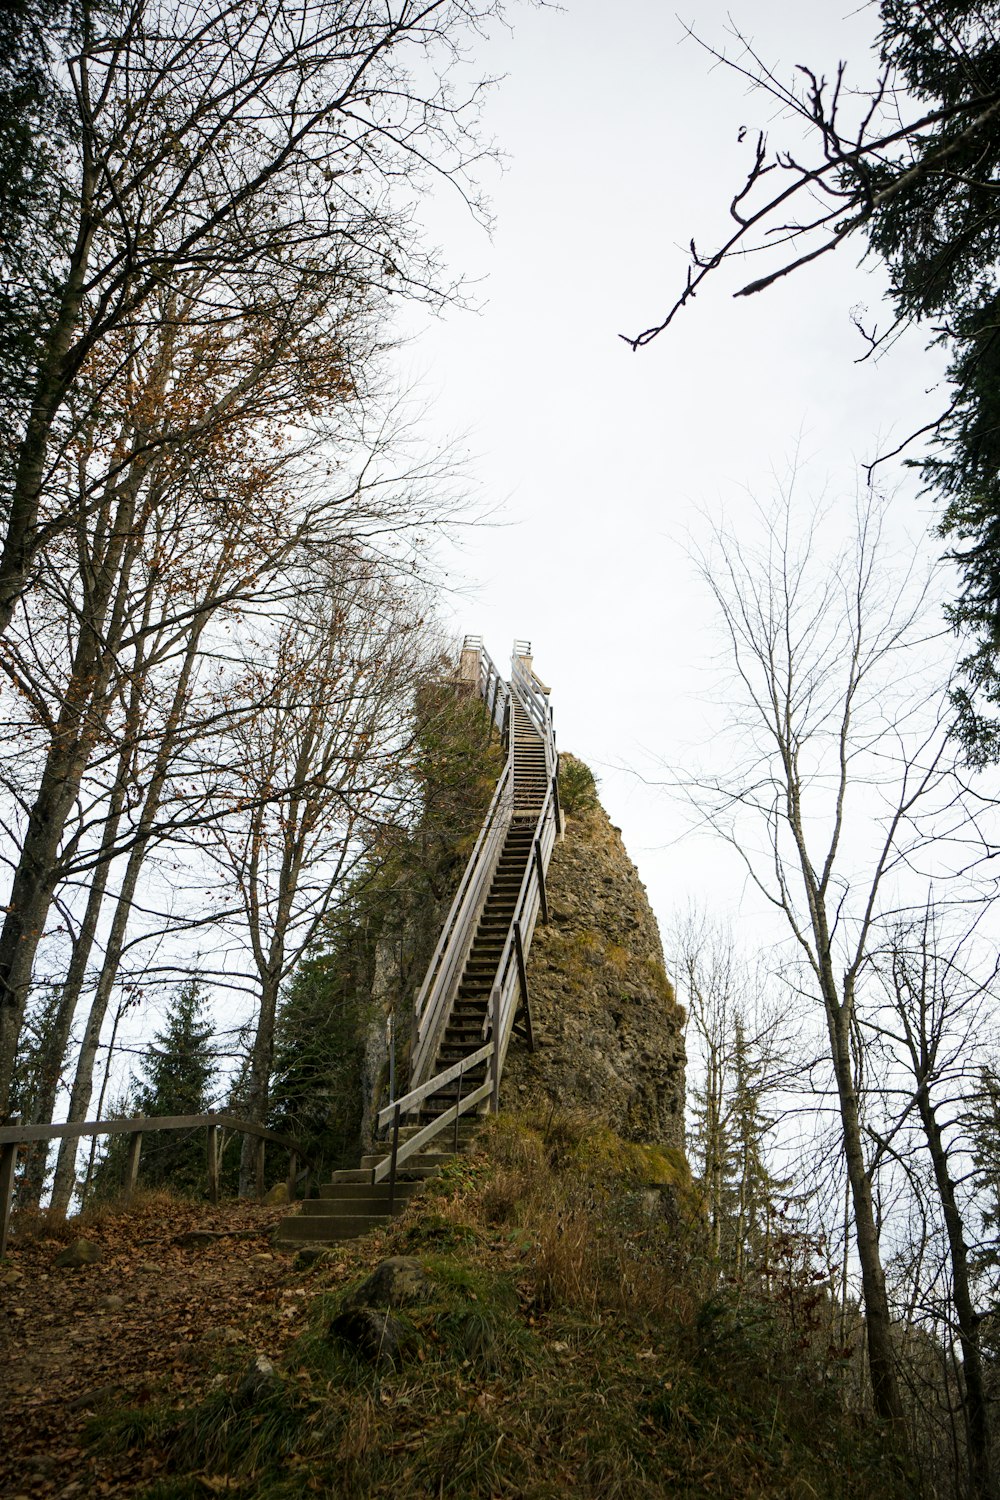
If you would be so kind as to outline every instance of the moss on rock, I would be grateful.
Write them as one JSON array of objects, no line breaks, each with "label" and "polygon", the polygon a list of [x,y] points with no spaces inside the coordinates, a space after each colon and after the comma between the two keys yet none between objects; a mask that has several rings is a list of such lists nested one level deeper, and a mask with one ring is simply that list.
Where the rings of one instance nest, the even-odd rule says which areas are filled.
[{"label": "moss on rock", "polygon": [[566,833],[553,852],[547,883],[550,924],[536,926],[528,962],[528,981],[537,1052],[531,1055],[515,1037],[508,1052],[501,1092],[501,1107],[519,1112],[546,1100],[561,1110],[581,1110],[628,1140],[681,1148],[683,1144],[684,1055],[683,1016],[665,969],[659,931],[644,888],[615,828],[597,799],[592,773],[572,756],[561,757],[560,783],[575,789],[566,802]]}]

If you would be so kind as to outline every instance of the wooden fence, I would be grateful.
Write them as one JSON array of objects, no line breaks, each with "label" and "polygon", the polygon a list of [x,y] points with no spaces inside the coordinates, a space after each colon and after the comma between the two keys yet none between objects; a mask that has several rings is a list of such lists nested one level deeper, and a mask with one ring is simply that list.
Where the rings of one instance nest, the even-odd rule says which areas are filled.
[{"label": "wooden fence", "polygon": [[126,1202],[133,1195],[138,1179],[143,1135],[157,1131],[203,1128],[207,1131],[206,1149],[208,1196],[213,1205],[219,1201],[219,1129],[224,1128],[256,1138],[255,1182],[258,1198],[263,1196],[265,1146],[269,1143],[279,1146],[290,1154],[287,1181],[289,1198],[294,1198],[300,1160],[309,1171],[311,1165],[300,1144],[285,1136],[226,1113],[210,1113],[190,1116],[162,1116],[60,1124],[21,1125],[15,1122],[0,1127],[0,1258],[5,1254],[11,1215],[18,1148],[35,1142],[66,1138],[121,1134],[130,1135],[123,1196]]}]

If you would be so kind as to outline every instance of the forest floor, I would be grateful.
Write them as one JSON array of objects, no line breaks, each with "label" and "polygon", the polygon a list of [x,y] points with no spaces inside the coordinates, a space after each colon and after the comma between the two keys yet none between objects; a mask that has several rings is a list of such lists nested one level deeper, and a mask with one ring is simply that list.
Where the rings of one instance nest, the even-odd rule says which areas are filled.
[{"label": "forest floor", "polygon": [[[83,1430],[104,1407],[137,1407],[169,1399],[176,1407],[202,1395],[221,1369],[248,1367],[260,1353],[275,1361],[301,1331],[306,1293],[292,1268],[292,1256],[271,1250],[272,1228],[287,1210],[237,1202],[213,1208],[160,1195],[148,1195],[126,1210],[106,1210],[66,1224],[24,1219],[0,1267],[0,1405],[3,1439],[0,1449],[0,1493],[4,1498],[135,1494],[157,1466],[156,1454],[104,1455],[88,1450]],[[77,1270],[58,1266],[55,1259],[71,1240],[81,1236],[101,1247],[104,1260]],[[209,1231],[194,1244],[184,1241],[194,1230]]]},{"label": "forest floor", "polygon": [[[0,1490],[3,1500],[141,1496],[145,1500],[299,1500],[310,1493],[345,1500],[565,1500],[893,1500],[922,1493],[879,1429],[851,1401],[843,1350],[833,1349],[812,1278],[794,1278],[775,1296],[766,1287],[726,1288],[707,1252],[694,1185],[660,1148],[637,1146],[576,1117],[554,1118],[491,1120],[471,1155],[455,1160],[385,1228],[311,1258],[272,1249],[272,1230],[285,1210],[235,1202],[215,1209],[162,1194],[61,1224],[23,1219],[0,1267]],[[380,1299],[371,1292],[390,1256],[417,1273],[405,1297]],[[101,1246],[102,1260],[78,1270],[56,1264],[61,1250],[79,1235]]]}]

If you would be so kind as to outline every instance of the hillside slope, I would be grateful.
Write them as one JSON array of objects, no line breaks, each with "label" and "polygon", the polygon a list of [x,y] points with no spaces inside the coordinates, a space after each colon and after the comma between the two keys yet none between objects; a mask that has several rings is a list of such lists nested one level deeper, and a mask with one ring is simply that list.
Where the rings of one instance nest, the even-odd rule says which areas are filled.
[{"label": "hillside slope", "polygon": [[[472,1157],[458,1162],[388,1230],[310,1261],[276,1258],[254,1241],[220,1240],[200,1249],[172,1247],[167,1204],[159,1203],[159,1230],[147,1212],[129,1240],[120,1218],[104,1267],[62,1272],[52,1265],[57,1247],[38,1239],[14,1249],[22,1311],[38,1305],[38,1277],[48,1275],[46,1303],[59,1321],[29,1328],[37,1363],[43,1340],[57,1340],[63,1354],[30,1389],[5,1393],[6,1493],[16,1496],[96,1494],[186,1500],[222,1493],[247,1500],[284,1500],[312,1493],[348,1497],[592,1497],[639,1500],[662,1496],[890,1500],[912,1493],[877,1427],[845,1409],[827,1334],[795,1284],[726,1291],[705,1256],[695,1199],[672,1152],[638,1146],[580,1119],[546,1112],[533,1121],[492,1120]],[[169,1265],[183,1256],[187,1295],[152,1298],[146,1262]],[[681,1214],[664,1215],[650,1182],[672,1174]],[[402,1279],[370,1276],[389,1257],[406,1257]],[[98,1291],[126,1302],[100,1313]],[[69,1335],[60,1322],[74,1299]]]}]

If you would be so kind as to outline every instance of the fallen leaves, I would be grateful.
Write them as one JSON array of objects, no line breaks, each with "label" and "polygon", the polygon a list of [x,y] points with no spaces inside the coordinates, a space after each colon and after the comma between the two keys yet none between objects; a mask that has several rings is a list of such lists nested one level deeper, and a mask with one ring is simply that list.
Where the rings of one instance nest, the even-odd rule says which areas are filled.
[{"label": "fallen leaves", "polygon": [[[80,1441],[84,1427],[100,1410],[198,1398],[214,1382],[216,1363],[255,1351],[275,1357],[301,1329],[307,1292],[289,1262],[269,1249],[269,1234],[284,1210],[232,1203],[215,1209],[161,1199],[130,1212],[108,1213],[87,1227],[87,1236],[101,1245],[103,1262],[80,1269],[55,1269],[53,1262],[66,1241],[47,1236],[12,1241],[0,1278],[0,1398],[4,1411],[4,1442],[0,1455],[0,1494],[71,1500],[83,1492],[116,1498],[134,1495],[140,1482],[155,1473],[160,1459],[149,1451],[111,1457],[93,1453]],[[207,1493],[223,1492],[224,1476],[199,1475]]]}]

